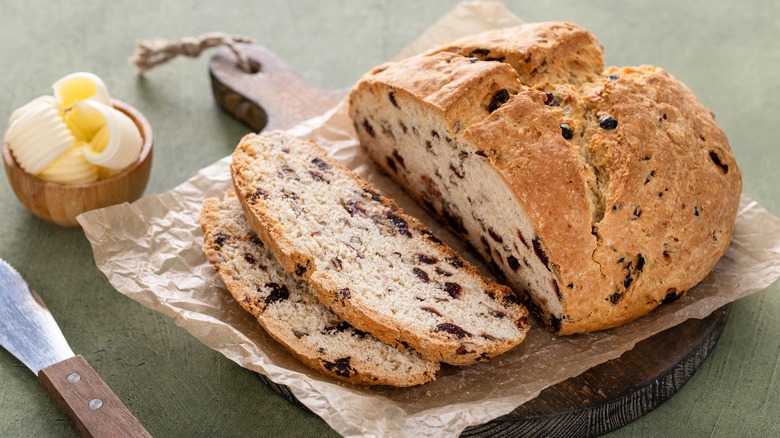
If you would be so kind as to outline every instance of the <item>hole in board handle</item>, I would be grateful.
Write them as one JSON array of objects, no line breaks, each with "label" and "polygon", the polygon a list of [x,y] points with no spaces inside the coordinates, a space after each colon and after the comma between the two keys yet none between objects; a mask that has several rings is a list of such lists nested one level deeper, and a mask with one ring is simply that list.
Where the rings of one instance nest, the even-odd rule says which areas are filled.
[{"label": "hole in board handle", "polygon": [[[258,61],[252,59],[248,59],[249,68],[248,72],[245,73],[250,74],[257,74],[261,72],[262,70],[262,64]],[[240,70],[241,68],[240,63],[239,66]]]}]

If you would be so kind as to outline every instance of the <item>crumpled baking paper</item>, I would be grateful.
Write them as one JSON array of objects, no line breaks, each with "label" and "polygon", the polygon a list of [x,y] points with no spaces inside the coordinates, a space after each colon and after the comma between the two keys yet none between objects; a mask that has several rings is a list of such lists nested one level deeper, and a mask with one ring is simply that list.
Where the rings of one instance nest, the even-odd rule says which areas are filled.
[{"label": "crumpled baking paper", "polygon": [[[445,367],[436,381],[419,387],[402,389],[385,388],[365,389],[336,382],[304,367],[267,335],[250,315],[235,303],[203,255],[199,213],[204,198],[219,197],[231,187],[228,156],[206,168],[181,185],[163,194],[146,196],[132,204],[122,204],[82,214],[78,219],[93,248],[96,263],[118,291],[150,308],[170,316],[199,340],[242,366],[262,374],[279,384],[287,385],[296,398],[343,436],[458,436],[467,426],[481,424],[507,413],[538,395],[541,390],[621,355],[638,342],[690,318],[703,318],[723,305],[769,287],[780,275],[780,220],[747,197],[742,198],[732,244],[712,273],[682,300],[662,306],[637,321],[612,330],[568,337],[555,337],[537,324],[521,346],[484,364],[467,367]],[[474,264],[485,268],[455,237],[439,226],[386,177],[378,174],[358,144],[344,103],[322,116],[299,125],[291,132],[317,141],[333,155],[393,199],[408,213],[417,217]],[[451,11],[402,52],[402,56],[421,51],[439,41],[496,27],[516,24],[521,21],[499,3],[463,3]]]}]

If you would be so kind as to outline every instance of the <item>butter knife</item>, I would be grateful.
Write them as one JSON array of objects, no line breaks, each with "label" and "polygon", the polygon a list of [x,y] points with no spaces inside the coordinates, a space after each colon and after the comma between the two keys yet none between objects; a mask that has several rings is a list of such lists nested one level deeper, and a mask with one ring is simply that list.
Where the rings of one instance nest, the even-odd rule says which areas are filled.
[{"label": "butter knife", "polygon": [[36,374],[41,384],[62,411],[71,421],[82,436],[89,437],[152,437],[82,356],[74,354],[53,317],[41,299],[14,268],[0,258],[0,344]]}]

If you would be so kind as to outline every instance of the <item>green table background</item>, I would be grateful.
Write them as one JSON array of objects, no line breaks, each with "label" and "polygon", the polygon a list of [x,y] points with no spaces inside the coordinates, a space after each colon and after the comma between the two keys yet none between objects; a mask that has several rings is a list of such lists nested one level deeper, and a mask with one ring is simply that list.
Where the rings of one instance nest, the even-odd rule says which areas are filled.
[{"label": "green table background", "polygon": [[[137,39],[178,38],[217,30],[250,36],[284,58],[309,81],[326,88],[349,87],[369,68],[389,59],[456,3],[452,1],[240,1],[66,1],[4,1],[0,10],[0,120],[4,122],[14,109],[41,94],[50,94],[50,84],[67,73],[90,70],[103,78],[114,96],[134,105],[146,115],[154,129],[155,157],[147,193],[161,193],[185,181],[199,169],[230,153],[247,128],[221,112],[211,95],[207,66],[211,51],[197,60],[180,59],[138,78],[127,61]],[[14,265],[43,297],[75,352],[84,355],[150,432],[157,437],[254,436],[336,436],[322,420],[296,407],[275,394],[253,374],[199,343],[170,319],[153,312],[116,292],[95,266],[90,246],[80,229],[62,229],[34,218],[17,202],[7,181],[0,182],[0,256]],[[506,1],[507,7],[527,21],[568,20],[591,29],[606,47],[606,63],[619,65],[656,64],[664,67],[688,85],[713,112],[728,135],[744,175],[744,191],[776,215],[780,214],[780,196],[776,190],[780,152],[777,133],[780,122],[780,2],[755,0],[725,2],[662,0],[628,2],[604,0],[597,2],[571,1]],[[728,325],[713,353],[683,389],[657,409],[609,436],[778,436],[780,430],[780,296],[777,285],[734,304]],[[0,437],[44,437],[75,436],[75,432],[25,367],[0,348]]]}]

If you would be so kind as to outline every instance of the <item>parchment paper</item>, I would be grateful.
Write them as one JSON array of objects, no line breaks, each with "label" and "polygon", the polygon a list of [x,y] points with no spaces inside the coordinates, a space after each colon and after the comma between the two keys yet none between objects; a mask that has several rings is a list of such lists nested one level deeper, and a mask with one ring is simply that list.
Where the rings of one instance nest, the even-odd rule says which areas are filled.
[{"label": "parchment paper", "polygon": [[[228,156],[201,171],[185,183],[166,193],[145,197],[136,202],[88,212],[77,218],[93,247],[96,263],[117,290],[150,308],[170,316],[199,340],[242,366],[268,376],[272,381],[288,386],[295,397],[344,436],[456,436],[468,426],[483,423],[512,411],[515,407],[537,396],[542,389],[577,375],[594,366],[617,357],[642,340],[690,318],[703,318],[722,305],[769,287],[780,275],[780,220],[747,197],[742,198],[732,244],[713,272],[681,301],[664,305],[635,322],[610,331],[566,337],[554,337],[537,324],[521,346],[485,364],[462,368],[445,367],[436,381],[413,389],[366,389],[340,384],[302,366],[260,329],[256,321],[233,301],[203,255],[199,213],[204,198],[219,197],[231,186]],[[422,219],[429,227],[469,260],[488,272],[454,237],[440,227],[390,181],[377,173],[357,143],[344,103],[330,111],[291,130],[297,135],[315,139],[332,154],[400,204],[406,212]],[[437,22],[401,54],[412,54],[442,40],[495,27],[516,24],[520,20],[498,3],[463,3]]]}]

